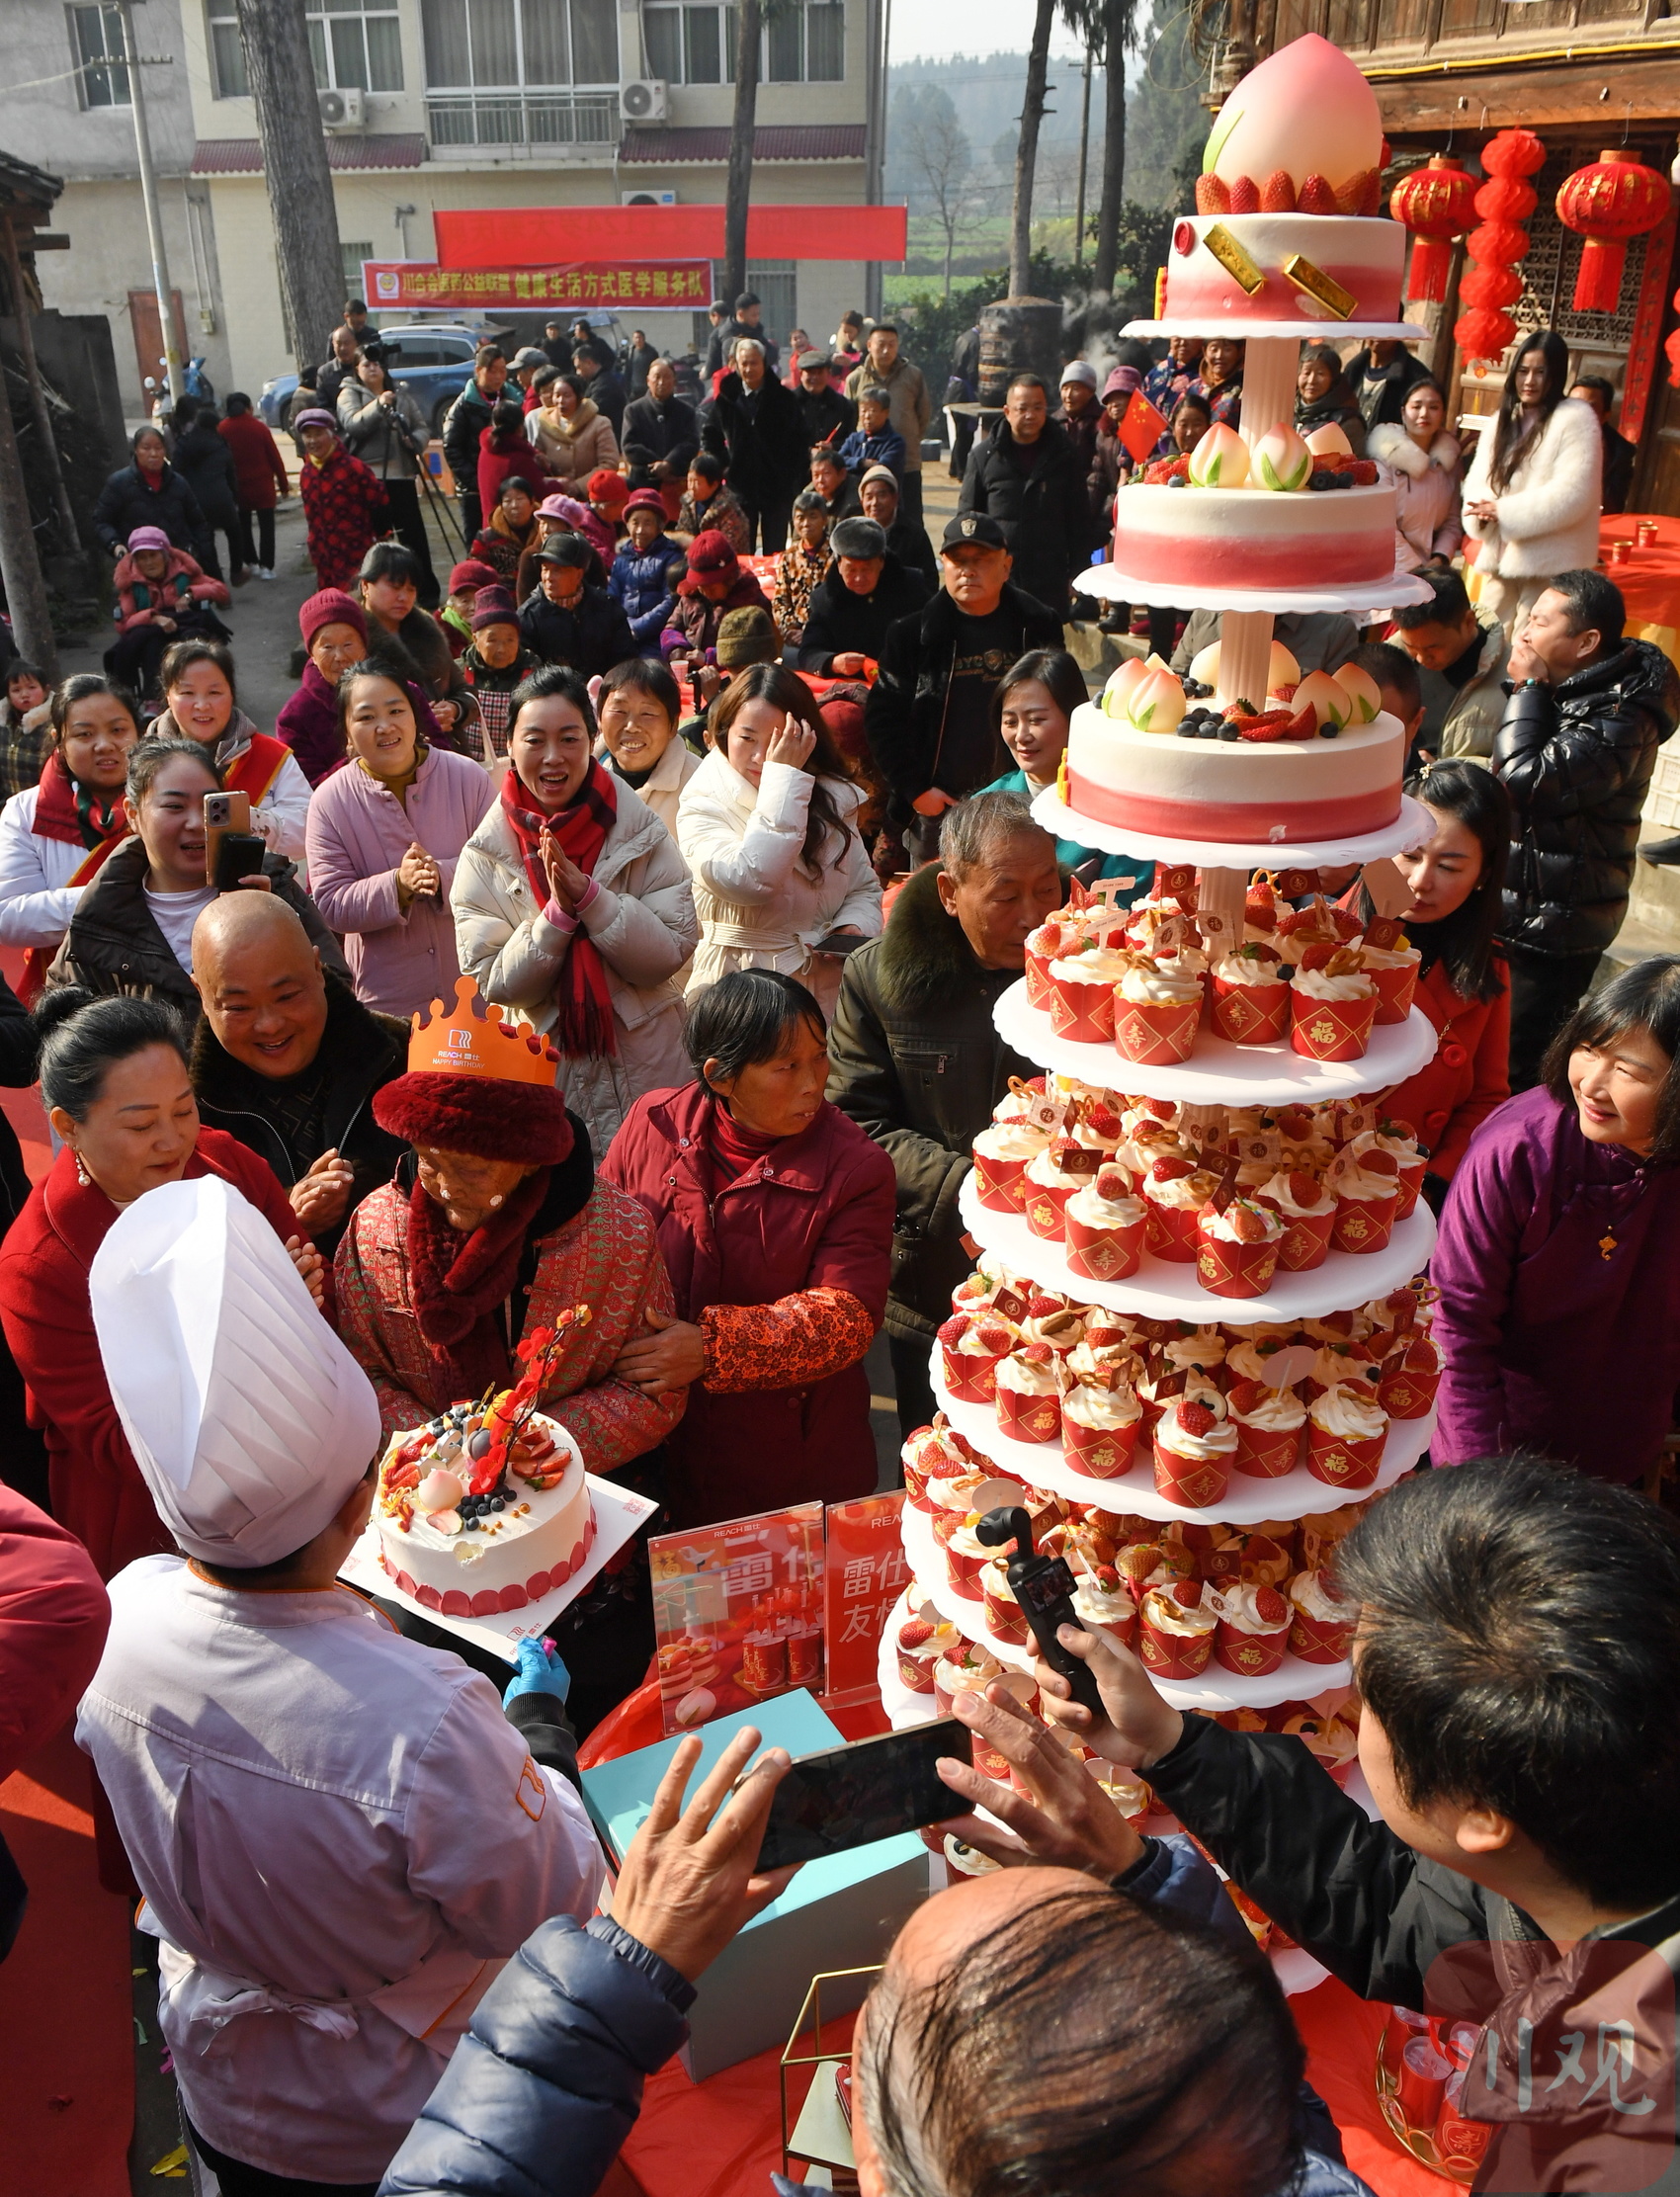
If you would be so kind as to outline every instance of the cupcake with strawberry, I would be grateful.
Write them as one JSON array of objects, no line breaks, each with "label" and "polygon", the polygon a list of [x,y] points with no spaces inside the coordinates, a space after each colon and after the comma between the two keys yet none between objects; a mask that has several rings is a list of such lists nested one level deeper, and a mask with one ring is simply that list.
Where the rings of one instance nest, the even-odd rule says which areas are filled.
[{"label": "cupcake with strawberry", "polygon": [[1307,1470],[1326,1484],[1350,1490],[1372,1487],[1380,1470],[1386,1437],[1388,1415],[1370,1387],[1338,1384],[1314,1399],[1307,1412]]},{"label": "cupcake with strawberry", "polygon": [[1372,978],[1377,994],[1375,1022],[1379,1027],[1405,1024],[1412,1008],[1421,962],[1421,951],[1412,945],[1397,920],[1378,918],[1368,925],[1361,943],[1361,964]]},{"label": "cupcake with strawberry", "polygon": [[1252,1046],[1279,1042],[1289,1029],[1292,993],[1283,973],[1282,954],[1272,944],[1247,940],[1215,963],[1210,972],[1213,1026],[1218,1035],[1234,1044]]},{"label": "cupcake with strawberry", "polygon": [[1168,1403],[1156,1423],[1153,1434],[1156,1492],[1191,1509],[1209,1509],[1225,1494],[1238,1438],[1226,1415],[1223,1396],[1186,1395]]},{"label": "cupcake with strawberry", "polygon": [[1378,998],[1372,978],[1364,972],[1358,949],[1315,943],[1302,948],[1292,984],[1291,1047],[1302,1056],[1330,1062],[1358,1059],[1368,1051]]},{"label": "cupcake with strawberry", "polygon": [[1293,1621],[1292,1605],[1275,1586],[1237,1582],[1216,1591],[1211,1596],[1218,1618],[1214,1649],[1215,1661],[1237,1675],[1259,1677],[1279,1669],[1286,1651]]},{"label": "cupcake with strawberry", "polygon": [[1025,1647],[1029,1638],[1027,1621],[1007,1574],[1007,1557],[995,1554],[980,1571],[980,1587],[984,1628],[993,1639],[1008,1645]]},{"label": "cupcake with strawberry", "polygon": [[1357,1608],[1337,1596],[1324,1570],[1302,1571],[1292,1580],[1289,1593],[1292,1615],[1289,1649],[1303,1660],[1322,1666],[1346,1660],[1358,1616]]},{"label": "cupcake with strawberry", "polygon": [[1217,1176],[1177,1153],[1164,1153],[1152,1160],[1138,1187],[1146,1212],[1145,1247],[1155,1256],[1175,1263],[1194,1264],[1198,1254],[1198,1227],[1200,1213],[1217,1186]]},{"label": "cupcake with strawberry", "polygon": [[1226,1395],[1227,1418],[1236,1431],[1236,1447],[1232,1462],[1235,1472],[1251,1478],[1282,1477],[1295,1470],[1300,1461],[1302,1431],[1307,1417],[1306,1408],[1290,1386],[1270,1387],[1258,1381],[1238,1380]]},{"label": "cupcake with strawberry", "polygon": [[999,1430],[1005,1437],[1025,1443],[1049,1443],[1057,1440],[1061,1429],[1061,1380],[1058,1358],[1046,1341],[1025,1344],[998,1365],[995,1376],[994,1406]]},{"label": "cupcake with strawberry", "polygon": [[1277,1267],[1285,1227],[1276,1213],[1252,1199],[1231,1196],[1222,1206],[1217,1197],[1203,1207],[1198,1218],[1197,1276],[1202,1288],[1224,1298],[1246,1300],[1264,1295],[1271,1286]]},{"label": "cupcake with strawberry", "polygon": [[898,1677],[909,1692],[932,1697],[934,1691],[934,1671],[939,1659],[959,1644],[960,1638],[955,1627],[938,1617],[931,1604],[901,1621],[893,1641]]},{"label": "cupcake with strawberry", "polygon": [[1068,1268],[1076,1277],[1107,1284],[1135,1274],[1142,1260],[1148,1216],[1143,1202],[1133,1193],[1131,1178],[1121,1165],[1106,1162],[1065,1201],[1062,1210],[1062,1234]]},{"label": "cupcake with strawberry", "polygon": [[1092,1477],[1105,1479],[1118,1479],[1133,1468],[1143,1410],[1134,1391],[1123,1375],[1118,1372],[1075,1383],[1061,1398],[1061,1436],[1065,1463]]},{"label": "cupcake with strawberry", "polygon": [[1027,935],[1024,948],[1024,971],[1028,1005],[1048,1010],[1050,991],[1050,966],[1078,947],[1083,935],[1075,923],[1058,910]]},{"label": "cupcake with strawberry", "polygon": [[941,1350],[946,1388],[952,1397],[965,1403],[989,1404],[994,1399],[997,1369],[1015,1347],[1019,1337],[1015,1325],[994,1310],[977,1315],[955,1314],[936,1331]]},{"label": "cupcake with strawberry", "polygon": [[1139,1606],[1137,1651],[1146,1668],[1157,1678],[1188,1680],[1202,1676],[1211,1658],[1218,1620],[1217,1610],[1206,1600],[1203,1582],[1195,1578],[1182,1578],[1147,1589]]},{"label": "cupcake with strawberry", "polygon": [[1204,995],[1203,973],[1187,957],[1155,960],[1143,954],[1128,953],[1113,997],[1113,1038],[1121,1058],[1141,1064],[1164,1065],[1187,1060],[1193,1049]]},{"label": "cupcake with strawberry", "polygon": [[1331,1238],[1334,1249],[1365,1255],[1386,1248],[1398,1215],[1400,1195],[1399,1165],[1392,1152],[1377,1147],[1375,1140],[1362,1150],[1363,1137],[1339,1151],[1326,1178],[1337,1199],[1337,1211]]},{"label": "cupcake with strawberry", "polygon": [[1300,1167],[1280,1167],[1256,1194],[1259,1202],[1277,1213],[1283,1227],[1283,1239],[1279,1246],[1278,1265],[1285,1272],[1306,1272],[1321,1266],[1329,1252],[1337,1211],[1336,1196],[1317,1175]]},{"label": "cupcake with strawberry", "polygon": [[1074,1193],[1092,1181],[1100,1165],[1099,1155],[1067,1136],[1060,1136],[1033,1158],[1026,1169],[1024,1211],[1030,1230],[1041,1239],[1060,1244],[1063,1238],[1062,1213]]},{"label": "cupcake with strawberry", "polygon": [[1431,1336],[1419,1330],[1411,1334],[1383,1361],[1377,1392],[1379,1401],[1390,1419],[1415,1420],[1424,1417],[1434,1406],[1443,1365],[1440,1349]]},{"label": "cupcake with strawberry", "polygon": [[1087,1323],[1082,1313],[1061,1297],[1039,1290],[1030,1297],[1020,1321],[1022,1342],[1047,1344],[1057,1358],[1068,1358],[1084,1338]]},{"label": "cupcake with strawberry", "polygon": [[907,1501],[926,1513],[932,1506],[927,1486],[933,1478],[950,1478],[973,1468],[975,1461],[966,1443],[950,1427],[942,1412],[937,1412],[931,1425],[915,1430],[901,1447],[901,1462]]},{"label": "cupcake with strawberry", "polygon": [[1404,1220],[1415,1210],[1428,1164],[1428,1152],[1419,1143],[1411,1124],[1398,1119],[1385,1118],[1373,1134],[1373,1147],[1389,1153],[1396,1161],[1400,1191],[1396,1220]]},{"label": "cupcake with strawberry", "polygon": [[1003,1666],[986,1648],[960,1636],[936,1661],[934,1667],[934,1699],[940,1716],[950,1715],[955,1695],[964,1691],[982,1692],[985,1686],[1001,1675]]},{"label": "cupcake with strawberry", "polygon": [[1027,1195],[1026,1176],[1029,1165],[1049,1144],[1049,1134],[1030,1121],[1014,1119],[994,1122],[978,1134],[971,1142],[976,1193],[981,1207],[1006,1214],[1023,1212]]},{"label": "cupcake with strawberry", "polygon": [[1134,1644],[1137,1627],[1137,1605],[1117,1567],[1112,1563],[1094,1565],[1076,1572],[1077,1582],[1072,1604],[1078,1622],[1087,1629],[1104,1632],[1129,1647]]},{"label": "cupcake with strawberry", "polygon": [[1049,989],[1046,1003],[1054,1035],[1071,1042],[1105,1044],[1114,1037],[1116,1006],[1115,986],[1128,966],[1128,956],[1122,951],[1101,947],[1088,938],[1049,963],[1047,972]]}]

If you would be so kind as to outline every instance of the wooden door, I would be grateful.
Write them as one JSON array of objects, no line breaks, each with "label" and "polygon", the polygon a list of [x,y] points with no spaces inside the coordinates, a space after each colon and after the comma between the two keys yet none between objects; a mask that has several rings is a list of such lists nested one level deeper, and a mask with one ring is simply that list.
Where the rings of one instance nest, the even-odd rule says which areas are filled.
[{"label": "wooden door", "polygon": [[[131,291],[126,295],[142,394],[147,376],[158,381],[162,380],[161,360],[164,348],[156,295],[151,291]],[[171,295],[174,329],[178,351],[183,361],[189,356],[181,295],[176,289]],[[148,396],[145,407],[148,413],[153,409],[155,399]]]}]

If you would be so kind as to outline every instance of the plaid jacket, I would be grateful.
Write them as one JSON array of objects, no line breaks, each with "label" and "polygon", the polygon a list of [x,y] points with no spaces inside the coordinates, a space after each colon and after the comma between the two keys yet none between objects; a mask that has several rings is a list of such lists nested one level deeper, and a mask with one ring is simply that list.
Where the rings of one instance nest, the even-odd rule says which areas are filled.
[{"label": "plaid jacket", "polygon": [[354,593],[355,575],[368,549],[390,526],[390,512],[384,488],[370,467],[339,445],[319,467],[306,459],[300,467],[299,482],[306,523],[308,552],[320,589],[343,589]]},{"label": "plaid jacket", "polygon": [[[577,1439],[589,1471],[608,1474],[662,1442],[684,1413],[686,1392],[650,1399],[611,1376],[619,1352],[640,1331],[646,1306],[673,1314],[674,1301],[650,1218],[639,1202],[600,1181],[581,1212],[540,1243],[538,1267],[521,1333],[551,1324],[558,1310],[581,1303],[592,1309],[592,1322],[575,1330],[541,1404]],[[338,1248],[335,1269],[341,1338],[371,1379],[380,1402],[382,1439],[422,1424],[458,1398],[437,1386],[437,1369],[414,1310],[407,1249],[408,1198],[396,1184],[388,1184],[371,1194],[356,1211]]]}]

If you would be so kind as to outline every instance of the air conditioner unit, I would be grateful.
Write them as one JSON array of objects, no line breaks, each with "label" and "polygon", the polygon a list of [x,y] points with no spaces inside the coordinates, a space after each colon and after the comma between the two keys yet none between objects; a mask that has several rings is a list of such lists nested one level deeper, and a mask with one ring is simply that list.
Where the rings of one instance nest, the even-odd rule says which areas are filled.
[{"label": "air conditioner unit", "polygon": [[323,129],[330,132],[362,129],[365,126],[365,93],[360,87],[317,91],[318,110]]},{"label": "air conditioner unit", "polygon": [[625,206],[656,206],[671,207],[677,205],[677,193],[673,190],[639,190],[621,193],[621,203]]},{"label": "air conditioner unit", "polygon": [[661,122],[666,119],[668,108],[668,84],[663,80],[637,80],[622,84],[620,90],[621,119],[628,124]]}]

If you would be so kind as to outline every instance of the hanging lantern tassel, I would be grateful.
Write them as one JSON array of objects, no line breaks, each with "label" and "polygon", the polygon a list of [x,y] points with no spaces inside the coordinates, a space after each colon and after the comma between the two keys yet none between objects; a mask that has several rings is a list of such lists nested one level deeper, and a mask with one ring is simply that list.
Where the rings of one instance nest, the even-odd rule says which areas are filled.
[{"label": "hanging lantern tassel", "polygon": [[1445,300],[1451,264],[1451,240],[1467,231],[1472,219],[1476,185],[1456,157],[1440,153],[1397,183],[1390,196],[1389,213],[1412,233],[1414,239],[1405,296],[1412,301],[1440,302]]},{"label": "hanging lantern tassel", "polygon": [[1619,306],[1628,241],[1654,228],[1668,210],[1670,195],[1667,180],[1624,147],[1601,150],[1597,162],[1567,176],[1557,194],[1556,211],[1561,223],[1585,237],[1572,302],[1574,311],[1614,314]]}]

